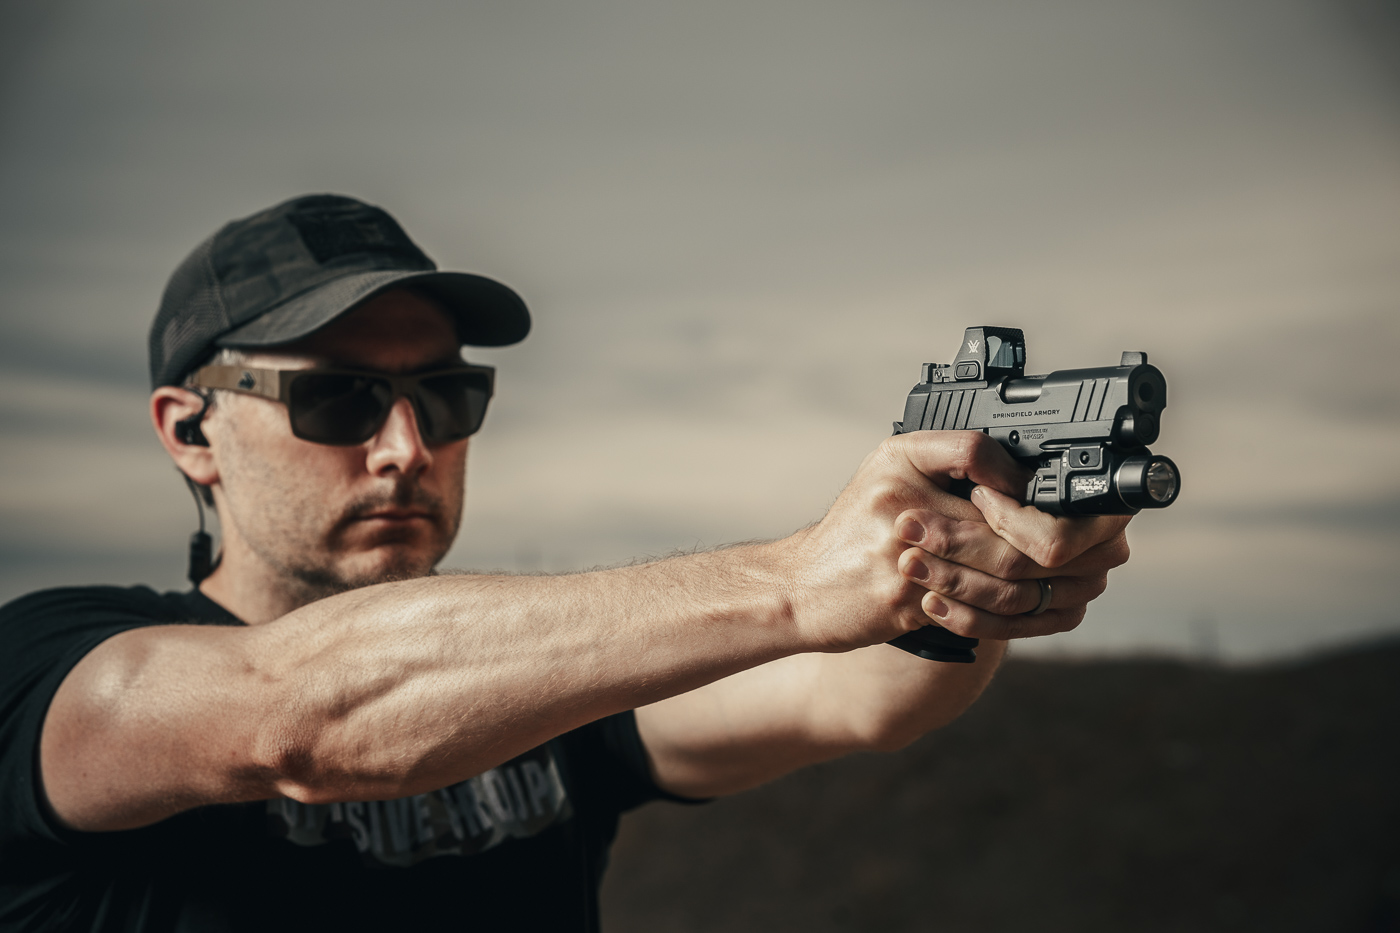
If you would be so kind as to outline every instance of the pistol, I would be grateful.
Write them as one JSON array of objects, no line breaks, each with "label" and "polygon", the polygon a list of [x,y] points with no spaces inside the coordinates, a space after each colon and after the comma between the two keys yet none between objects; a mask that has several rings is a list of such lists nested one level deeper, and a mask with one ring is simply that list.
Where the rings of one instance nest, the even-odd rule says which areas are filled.
[{"label": "pistol", "polygon": [[[1166,377],[1139,351],[1124,352],[1117,366],[1056,371],[1046,375],[1025,376],[1026,345],[1021,329],[992,326],[968,327],[953,364],[924,363],[920,381],[907,396],[903,420],[894,424],[895,435],[924,430],[976,430],[992,436],[1011,455],[1034,470],[1021,501],[1055,515],[1135,514],[1142,509],[1166,508],[1176,500],[1180,490],[1180,472],[1171,460],[1146,448],[1158,439],[1167,398]],[[972,663],[978,642],[932,624],[892,640],[890,644],[930,660]],[[962,480],[951,491],[966,495],[972,484]]]}]

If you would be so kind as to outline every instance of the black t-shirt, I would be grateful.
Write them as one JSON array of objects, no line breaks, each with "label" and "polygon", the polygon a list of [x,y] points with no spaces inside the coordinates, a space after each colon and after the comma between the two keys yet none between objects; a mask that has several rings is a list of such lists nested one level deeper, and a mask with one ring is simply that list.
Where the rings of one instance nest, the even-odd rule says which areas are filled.
[{"label": "black t-shirt", "polygon": [[38,592],[0,608],[0,930],[167,931],[284,930],[596,930],[597,890],[621,813],[650,799],[670,797],[652,783],[632,712],[615,715],[567,733],[491,771],[443,790],[394,801],[313,805],[283,799],[198,808],[137,830],[87,834],[62,827],[47,809],[38,777],[38,745],[45,713],[61,682],[77,662],[103,640],[125,630],[159,624],[241,625],[240,621],[198,592],[158,594],[147,588],[85,587]]}]

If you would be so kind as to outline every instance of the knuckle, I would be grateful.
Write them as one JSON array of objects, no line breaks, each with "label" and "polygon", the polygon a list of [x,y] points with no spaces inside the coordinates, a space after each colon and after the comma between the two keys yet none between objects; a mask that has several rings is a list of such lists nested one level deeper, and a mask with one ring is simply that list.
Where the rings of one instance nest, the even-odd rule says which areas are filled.
[{"label": "knuckle", "polygon": [[[1010,616],[1018,615],[1035,608],[1039,601],[1039,587],[1007,582],[998,587],[995,603],[988,609],[999,614]],[[1031,590],[1035,591],[1033,596]]]},{"label": "knuckle", "polygon": [[894,579],[875,593],[876,604],[879,608],[880,615],[886,617],[901,617],[911,602],[917,603],[918,599],[916,593],[923,592],[913,585],[902,579]]},{"label": "knuckle", "polygon": [[1127,540],[1126,534],[1120,533],[1111,544],[1108,557],[1110,569],[1126,564],[1130,556],[1131,550]]},{"label": "knuckle", "polygon": [[908,508],[895,516],[894,526],[897,528],[906,522],[913,521],[923,525],[923,514],[921,510],[913,508]]},{"label": "knuckle", "polygon": [[988,434],[977,432],[970,437],[969,452],[974,461],[986,462],[993,459],[1004,457],[1005,452],[998,442],[992,439]]},{"label": "knuckle", "polygon": [[907,435],[894,435],[884,439],[872,454],[867,457],[864,466],[876,462],[883,464],[896,464],[907,457],[904,449],[909,442]]},{"label": "knuckle", "polygon": [[920,509],[908,509],[897,517],[893,527],[898,531],[903,523],[911,520],[918,523],[922,532],[916,541],[911,538],[901,538],[901,540],[914,544],[930,554],[945,559],[952,559],[951,555],[956,546],[950,520],[938,513]]},{"label": "knuckle", "polygon": [[1057,615],[1055,633],[1061,633],[1073,630],[1082,622],[1086,614],[1086,607],[1081,606],[1071,609],[1061,610]]},{"label": "knuckle", "polygon": [[996,442],[992,440],[990,436],[980,431],[960,432],[963,442],[963,449],[970,462],[991,451],[991,449],[998,446]]},{"label": "knuckle", "polygon": [[944,624],[951,629],[956,624],[957,634],[967,637],[1003,640],[1020,636],[1016,633],[1024,627],[1024,620],[1020,617],[1012,615],[1002,615],[989,611],[967,608],[961,613],[957,613]]},{"label": "knuckle", "polygon": [[916,605],[912,607],[906,606],[901,607],[894,616],[902,632],[912,632],[931,624],[932,620]]},{"label": "knuckle", "polygon": [[999,536],[1004,536],[1006,524],[1005,518],[1000,509],[992,508],[983,512],[983,519],[988,527],[993,532]]},{"label": "knuckle", "polygon": [[871,505],[879,512],[895,512],[902,511],[908,504],[908,490],[905,485],[891,478],[883,478],[872,483],[867,494]]},{"label": "knuckle", "polygon": [[1028,570],[1032,562],[1031,558],[1017,550],[1009,544],[1002,543],[992,562],[992,574],[1004,580],[1016,580],[1021,578]]},{"label": "knuckle", "polygon": [[1056,568],[1062,566],[1074,557],[1073,548],[1061,534],[1049,533],[1039,537],[1032,546],[1033,556],[1038,563],[1047,568]]},{"label": "knuckle", "polygon": [[[994,636],[1003,640],[1012,640],[1026,637],[1030,634],[1028,621],[1022,616],[1007,616],[1000,619],[1000,631]],[[994,637],[990,634],[984,637]]]},{"label": "knuckle", "polygon": [[961,431],[955,433],[951,438],[951,443],[949,453],[950,460],[949,467],[961,478],[965,477],[970,469],[977,461],[983,442],[990,440],[988,436],[980,432],[965,432]]},{"label": "knuckle", "polygon": [[951,558],[955,550],[955,540],[949,523],[942,515],[926,515],[923,525],[925,529],[925,535],[922,545],[926,551],[946,560]]},{"label": "knuckle", "polygon": [[957,566],[940,558],[931,556],[927,561],[928,569],[928,582],[931,588],[943,595],[947,596],[961,601],[965,588],[962,581],[962,574]]},{"label": "knuckle", "polygon": [[957,598],[987,612],[1000,616],[1009,616],[1018,614],[1026,610],[1026,598],[1022,592],[1024,584],[996,579],[988,579],[980,575],[967,574],[967,579],[958,581],[965,592]]}]

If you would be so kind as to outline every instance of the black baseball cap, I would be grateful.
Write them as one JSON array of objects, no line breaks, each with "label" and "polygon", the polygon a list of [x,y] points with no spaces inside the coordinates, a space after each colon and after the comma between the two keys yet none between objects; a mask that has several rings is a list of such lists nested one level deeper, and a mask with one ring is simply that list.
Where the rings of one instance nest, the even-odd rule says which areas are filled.
[{"label": "black baseball cap", "polygon": [[171,275],[149,335],[149,358],[152,386],[175,385],[218,348],[264,348],[289,343],[317,331],[367,299],[393,287],[410,287],[432,298],[454,317],[460,343],[477,346],[504,346],[523,340],[531,326],[526,304],[512,289],[490,278],[461,272],[441,272],[386,211],[353,198],[337,195],[312,195],[296,198],[227,225],[197,247]]}]

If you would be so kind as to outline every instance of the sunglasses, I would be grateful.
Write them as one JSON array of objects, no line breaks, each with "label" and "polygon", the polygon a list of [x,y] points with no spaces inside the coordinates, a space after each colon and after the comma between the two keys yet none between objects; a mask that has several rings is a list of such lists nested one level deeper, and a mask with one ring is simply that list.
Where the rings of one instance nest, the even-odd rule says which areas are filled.
[{"label": "sunglasses", "polygon": [[304,440],[327,445],[350,446],[365,442],[380,430],[398,397],[410,398],[424,442],[440,445],[468,437],[480,429],[494,385],[494,367],[464,364],[424,372],[402,375],[349,369],[323,368],[285,370],[226,365],[208,365],[195,372],[191,385],[211,389],[223,389],[266,398],[286,404],[293,435]]}]

